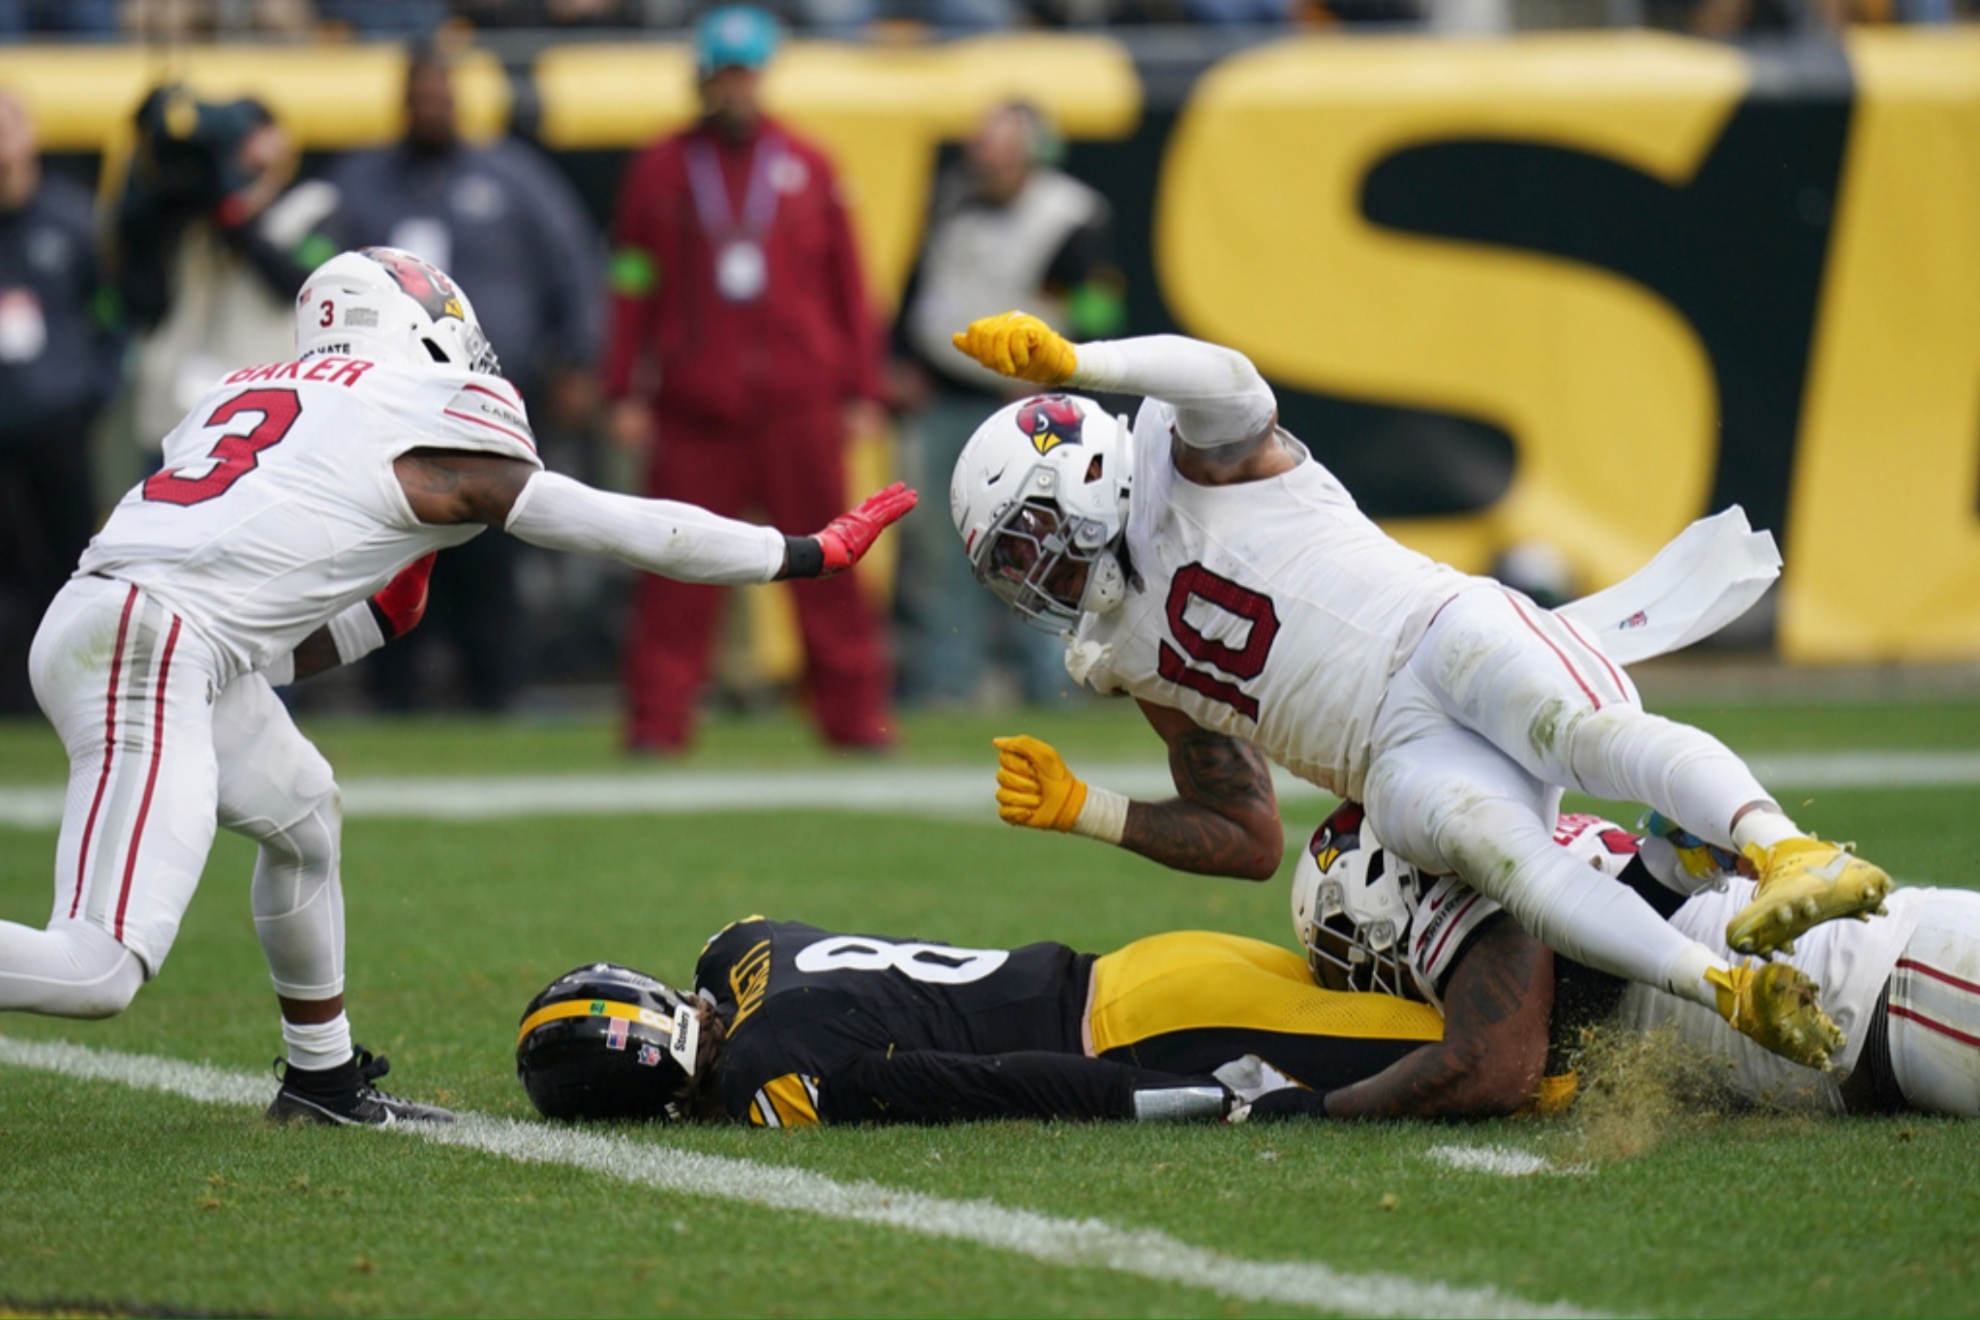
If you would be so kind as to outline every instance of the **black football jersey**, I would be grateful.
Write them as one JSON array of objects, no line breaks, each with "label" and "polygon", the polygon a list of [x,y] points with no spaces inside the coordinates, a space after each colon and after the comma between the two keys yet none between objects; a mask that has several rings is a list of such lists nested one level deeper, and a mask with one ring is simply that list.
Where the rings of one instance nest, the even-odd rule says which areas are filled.
[{"label": "black football jersey", "polygon": [[1037,943],[1010,950],[962,948],[939,943],[831,932],[807,924],[752,917],[726,928],[709,941],[696,965],[695,990],[713,1002],[729,1028],[721,1079],[725,1106],[733,1117],[772,1127],[820,1121],[819,1081],[846,1074],[852,1060],[917,1055],[926,1061],[979,1057],[1029,1054],[1082,1055],[1080,1027],[1092,957],[1057,943]]}]

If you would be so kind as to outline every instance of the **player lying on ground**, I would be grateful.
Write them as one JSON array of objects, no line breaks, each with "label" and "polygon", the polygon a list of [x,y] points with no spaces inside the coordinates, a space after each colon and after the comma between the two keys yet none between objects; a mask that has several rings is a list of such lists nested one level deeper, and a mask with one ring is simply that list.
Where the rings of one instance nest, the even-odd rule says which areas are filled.
[{"label": "player lying on ground", "polygon": [[1174,1119],[1321,1114],[1335,1118],[1485,1116],[1513,1111],[1533,1096],[1545,1054],[1552,957],[1503,915],[1479,928],[1446,982],[1442,1011],[1387,995],[1321,989],[1298,954],[1251,939],[1193,931],[1153,936],[1101,957],[1050,942],[992,951],[828,931],[754,916],[718,932],[699,957],[692,997],[628,968],[596,963],[561,976],[527,1005],[517,1036],[518,1075],[539,1111],[553,1118],[733,1119],[770,1127],[857,1122],[943,1122],[993,1118]]},{"label": "player lying on ground", "polygon": [[[1849,1040],[1823,1071],[1801,1066],[1761,1049],[1701,1005],[1555,958],[1548,1090],[1556,1102],[1583,1026],[1607,1022],[1629,1032],[1669,1029],[1699,1057],[1717,1064],[1711,1075],[1733,1093],[1755,1103],[1817,1113],[1910,1111],[1980,1117],[1980,894],[1961,890],[1898,888],[1888,897],[1889,916],[1873,923],[1831,922],[1807,932],[1788,959],[1816,983]],[[1294,872],[1294,925],[1317,981],[1334,989],[1384,992],[1435,1006],[1458,969],[1473,961],[1477,933],[1504,916],[1500,906],[1453,877],[1428,877],[1381,846],[1353,804],[1345,804],[1313,835]],[[1555,839],[1576,861],[1633,889],[1677,928],[1729,956],[1722,936],[1727,919],[1752,900],[1754,882],[1736,872],[1740,860],[1653,816],[1643,838],[1597,816],[1562,816]]]},{"label": "player lying on ground", "polygon": [[[1453,877],[1427,877],[1383,848],[1350,803],[1317,830],[1294,872],[1293,915],[1311,973],[1282,949],[1237,937],[1188,932],[1152,937],[1096,959],[1053,943],[990,951],[845,934],[754,918],[723,930],[702,953],[692,1000],[635,971],[599,964],[562,976],[527,1006],[518,1035],[518,1071],[540,1111],[557,1118],[733,1118],[767,1126],[854,1121],[944,1121],[987,1117],[1178,1118],[1247,1112],[1282,1117],[1471,1118],[1566,1104],[1582,1026],[1608,1021],[1638,1032],[1670,1027],[1703,1055],[1725,1059],[1724,1084],[1754,1102],[1825,1112],[1980,1112],[1980,893],[1898,889],[1886,922],[1824,924],[1801,941],[1791,960],[1826,987],[1853,1040],[1825,1073],[1788,1062],[1735,1033],[1710,1009],[1552,957],[1498,906]],[[1566,816],[1554,836],[1569,858],[1635,890],[1681,929],[1716,943],[1729,914],[1751,901],[1753,882],[1727,873],[1737,860],[1660,820],[1647,838],[1592,816]]]},{"label": "player lying on ground", "polygon": [[1068,631],[1068,670],[1101,692],[1131,694],[1168,745],[1178,798],[1147,804],[1080,782],[1050,747],[1029,738],[1001,739],[1000,814],[1015,824],[1088,834],[1181,869],[1259,879],[1274,873],[1283,851],[1267,756],[1331,792],[1362,801],[1388,845],[1429,873],[1455,873],[1506,907],[1530,933],[1569,957],[1709,1006],[1771,1050],[1818,1064],[1841,1040],[1790,967],[1741,968],[1666,924],[1629,888],[1595,883],[1551,841],[1551,823],[1560,788],[1648,804],[1701,836],[1751,857],[1762,880],[1755,901],[1731,920],[1728,941],[1743,953],[1782,950],[1813,923],[1876,910],[1890,882],[1881,870],[1800,832],[1730,749],[1701,731],[1645,714],[1629,679],[1579,627],[1491,580],[1463,574],[1398,545],[1361,514],[1341,484],[1277,423],[1273,393],[1243,354],[1173,335],[1073,345],[1032,317],[1013,313],[972,323],[955,341],[973,359],[1018,380],[1146,395],[1132,431],[1084,397],[1053,394],[1012,404],[987,420],[965,449],[952,479],[951,510],[980,582],[1029,619]]},{"label": "player lying on ground", "polygon": [[271,691],[275,683],[377,647],[403,621],[393,615],[423,578],[365,603],[412,562],[494,527],[538,546],[606,557],[683,580],[742,584],[846,570],[916,498],[896,485],[807,538],[717,517],[693,506],[607,494],[542,469],[520,396],[504,379],[465,295],[440,271],[403,251],[368,249],[335,257],[312,273],[297,302],[296,361],[243,369],[220,381],[164,441],[164,467],[120,501],[38,629],[30,663],[35,695],[67,747],[71,774],[46,931],[0,921],[0,1008],[76,1017],[115,1015],[163,965],[203,870],[217,822],[260,844],[250,901],[281,1009],[287,1068],[270,1116],[372,1123],[451,1116],[377,1091],[385,1063],[354,1049],[343,1006],[344,934],[339,870],[340,802],[330,768]]}]

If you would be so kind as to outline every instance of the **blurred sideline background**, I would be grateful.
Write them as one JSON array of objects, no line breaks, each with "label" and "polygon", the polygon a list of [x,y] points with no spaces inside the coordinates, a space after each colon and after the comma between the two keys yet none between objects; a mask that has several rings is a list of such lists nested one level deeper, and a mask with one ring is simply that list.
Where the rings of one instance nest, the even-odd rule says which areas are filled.
[{"label": "blurred sideline background", "polygon": [[[891,321],[917,256],[937,175],[988,111],[1015,97],[1041,110],[1064,145],[1057,166],[1107,198],[1128,334],[1179,331],[1242,348],[1278,389],[1283,419],[1399,537],[1430,554],[1564,599],[1622,578],[1692,519],[1737,501],[1782,544],[1782,586],[1717,646],[1748,691],[1980,687],[1980,137],[1980,33],[1961,4],[1574,0],[1380,0],[1222,5],[1203,0],[1053,0],[973,7],[806,0],[777,10],[794,37],[767,72],[769,108],[831,151],[850,204],[877,319]],[[215,3],[0,3],[0,85],[32,115],[46,172],[89,188],[107,217],[124,187],[137,108],[154,87],[181,82],[203,102],[254,97],[299,147],[298,180],[404,134],[406,66],[416,42],[450,59],[462,135],[538,151],[574,188],[599,249],[628,155],[697,113],[686,0]],[[519,569],[518,708],[597,711],[612,704],[627,579],[613,568],[526,554]],[[802,662],[781,591],[767,587],[731,610],[714,703],[772,707],[801,679]],[[99,513],[142,472],[158,440],[134,420],[129,329],[114,306],[97,310],[118,345],[116,398],[91,431]],[[606,445],[580,362],[564,408],[544,428],[550,465],[633,489],[629,460]],[[894,428],[877,428],[854,446],[852,486],[864,491],[898,467]],[[357,677],[331,675],[299,698],[320,709],[363,709]],[[421,689],[421,705],[457,704],[459,679],[444,655]],[[19,308],[0,287],[0,360],[19,353]],[[864,584],[882,604],[891,596],[891,559],[878,557]],[[929,481],[920,517],[943,518],[943,481]],[[1015,686],[991,684],[971,704],[1017,700]],[[31,635],[34,618],[0,611],[0,625]]]}]

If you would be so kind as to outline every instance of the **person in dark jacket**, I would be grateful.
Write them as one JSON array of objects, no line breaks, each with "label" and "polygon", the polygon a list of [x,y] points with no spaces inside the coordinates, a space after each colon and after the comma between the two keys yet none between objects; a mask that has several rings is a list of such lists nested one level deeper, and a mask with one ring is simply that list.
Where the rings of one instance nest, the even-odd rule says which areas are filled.
[{"label": "person in dark jacket", "polygon": [[27,653],[40,617],[68,577],[94,529],[95,514],[90,447],[91,427],[116,385],[120,342],[107,326],[116,303],[105,288],[96,256],[90,195],[70,180],[42,175],[35,126],[26,105],[9,93],[0,92],[0,712],[25,713],[36,709],[28,681]]},{"label": "person in dark jacket", "polygon": [[[460,137],[452,69],[444,56],[423,48],[410,58],[406,87],[407,130],[402,142],[345,157],[329,174],[341,198],[335,228],[347,247],[384,246],[410,251],[451,272],[473,291],[486,334],[534,417],[554,429],[582,421],[598,344],[603,248],[572,187],[549,162],[520,141],[467,144]],[[525,660],[518,647],[517,545],[506,538],[482,538],[442,557],[434,572],[432,609],[417,645],[383,652],[369,661],[368,680],[374,702],[394,710],[417,705],[421,649],[451,642],[458,657],[466,704],[480,710],[499,710],[511,704]]]},{"label": "person in dark jacket", "polygon": [[[759,80],[778,39],[774,21],[760,9],[729,5],[705,15],[696,38],[703,115],[693,126],[646,149],[628,165],[616,205],[611,314],[603,381],[616,440],[648,455],[647,493],[734,514],[756,509],[779,525],[840,501],[845,487],[843,452],[848,435],[878,425],[880,345],[847,215],[827,156],[760,110]],[[648,578],[641,580],[627,644],[628,742],[633,750],[670,751],[687,745],[720,599],[718,591]],[[890,664],[877,619],[849,577],[794,588],[812,699],[826,739],[840,746],[877,747],[891,742]]]}]

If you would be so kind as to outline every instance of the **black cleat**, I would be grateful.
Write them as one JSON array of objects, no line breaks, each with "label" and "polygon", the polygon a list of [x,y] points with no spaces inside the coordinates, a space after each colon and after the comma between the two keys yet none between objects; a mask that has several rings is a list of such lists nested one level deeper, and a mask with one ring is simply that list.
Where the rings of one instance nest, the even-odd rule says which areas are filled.
[{"label": "black cleat", "polygon": [[457,1119],[450,1110],[404,1100],[382,1092],[373,1084],[389,1072],[389,1061],[358,1046],[352,1059],[338,1067],[321,1070],[304,1070],[275,1061],[281,1086],[265,1117],[278,1122],[303,1122],[336,1125],[386,1125],[410,1122],[446,1123]]}]

